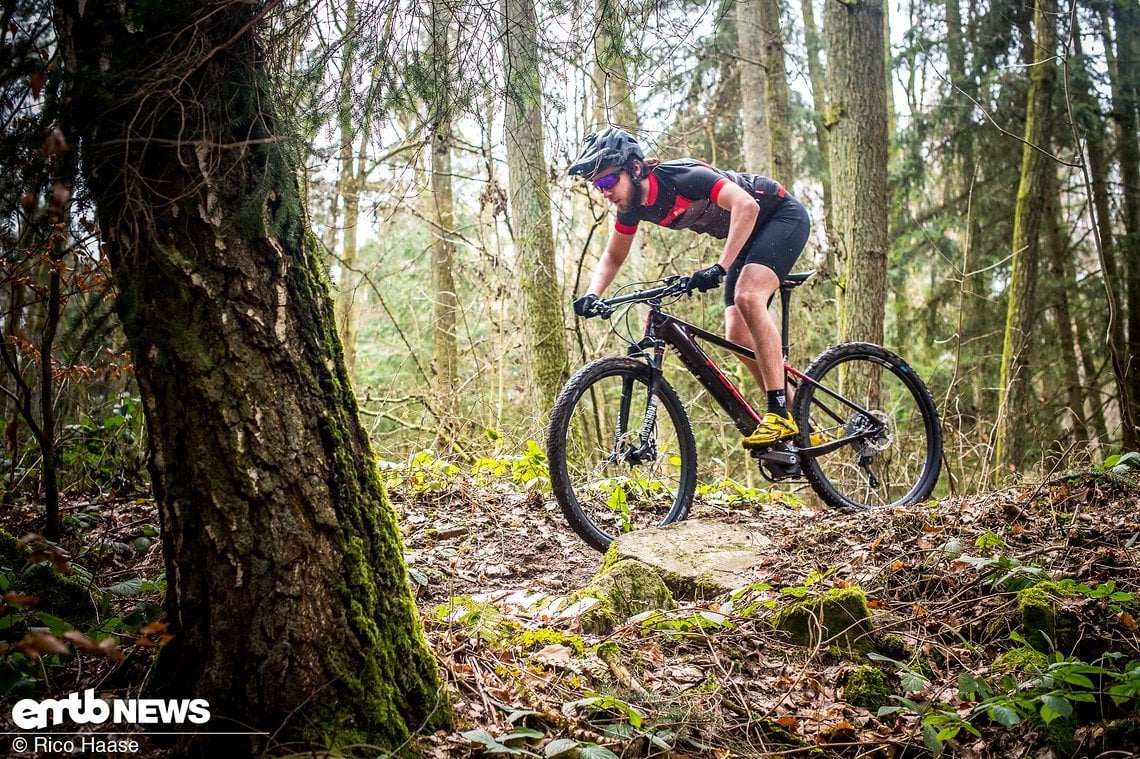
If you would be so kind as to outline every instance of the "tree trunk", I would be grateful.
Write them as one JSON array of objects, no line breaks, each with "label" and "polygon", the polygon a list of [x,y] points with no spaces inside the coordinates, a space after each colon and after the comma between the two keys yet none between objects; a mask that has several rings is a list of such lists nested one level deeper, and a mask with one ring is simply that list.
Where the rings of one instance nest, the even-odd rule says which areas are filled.
[{"label": "tree trunk", "polygon": [[[436,665],[428,650],[406,578],[396,517],[382,490],[337,337],[333,307],[316,239],[306,227],[297,182],[300,161],[279,115],[255,31],[272,6],[264,3],[96,3],[57,0],[64,59],[74,78],[68,133],[82,146],[86,185],[95,201],[118,293],[116,303],[132,352],[150,436],[152,478],[159,507],[168,584],[166,610],[172,638],[157,660],[150,687],[158,697],[207,699],[213,730],[256,730],[298,750],[359,742],[411,754],[411,731],[448,722]],[[254,735],[239,749],[230,736],[224,745],[243,754],[264,751],[266,740]],[[203,753],[209,736],[187,734]]]},{"label": "tree trunk", "polygon": [[840,292],[840,339],[882,342],[886,291],[886,264],[888,244],[887,191],[888,143],[884,56],[866,52],[884,50],[881,0],[828,0],[825,7],[825,33],[829,72],[828,79],[831,125],[831,166],[833,186],[834,220],[839,254],[844,261]]},{"label": "tree trunk", "polygon": [[804,23],[805,44],[813,105],[813,117],[817,139],[817,144],[823,165],[821,181],[825,214],[826,234],[830,247],[835,239],[832,230],[830,211],[832,206],[831,188],[830,147],[826,78],[821,60],[821,41],[815,22],[812,0],[802,0],[801,4]]},{"label": "tree trunk", "polygon": [[784,36],[780,22],[780,8],[778,0],[757,0],[765,77],[765,116],[768,127],[768,143],[770,154],[770,162],[764,172],[791,189],[795,181],[791,134],[791,121],[785,57]]},{"label": "tree trunk", "polygon": [[[345,360],[350,376],[354,373],[356,335],[354,315],[355,273],[357,254],[357,230],[361,184],[357,181],[355,144],[357,132],[353,111],[356,55],[357,40],[353,37],[357,19],[355,0],[346,0],[342,63],[340,82],[338,122],[341,138],[337,192],[343,202],[344,212],[343,243],[338,259],[340,274],[336,303],[338,333],[344,349]],[[367,140],[361,146],[362,153],[366,150]]]},{"label": "tree trunk", "polygon": [[541,418],[545,419],[559,391],[569,376],[569,368],[560,289],[557,282],[547,164],[545,157],[535,11],[532,0],[501,0],[504,23],[504,57],[507,69],[505,130],[512,216],[512,235],[522,274],[522,294],[525,300],[532,377],[537,390]]},{"label": "tree trunk", "polygon": [[[1110,173],[1106,151],[1105,123],[1083,55],[1080,33],[1074,33],[1073,38],[1076,52],[1080,63],[1073,84],[1074,97],[1083,107],[1078,111],[1079,129],[1084,136],[1088,162],[1086,175],[1091,189],[1091,213],[1096,233],[1095,242],[1100,263],[1106,303],[1104,340],[1108,347],[1121,410],[1122,443],[1125,450],[1137,450],[1140,444],[1137,425],[1134,375],[1138,371],[1130,359],[1125,332],[1127,295],[1118,261],[1108,185]],[[1093,398],[1093,412],[1100,408],[1100,398]]]},{"label": "tree trunk", "polygon": [[1030,362],[1032,339],[1037,318],[1036,291],[1046,176],[1051,159],[1041,151],[1049,149],[1051,137],[1050,103],[1055,86],[1056,70],[1053,58],[1056,45],[1056,37],[1053,25],[1056,9],[1056,0],[1037,0],[1033,23],[1034,31],[1035,64],[1031,69],[1020,182],[1018,189],[1013,232],[1011,281],[1008,290],[1008,302],[1000,381],[1001,396],[995,450],[998,479],[1005,472],[1023,467],[1026,448],[1032,381]]},{"label": "tree trunk", "polygon": [[771,170],[765,109],[766,89],[763,61],[762,37],[759,16],[759,5],[762,0],[738,0],[735,8],[737,33],[738,69],[742,117],[742,130],[744,170],[759,173],[765,173]]},{"label": "tree trunk", "polygon": [[1085,412],[1085,401],[1080,377],[1079,346],[1074,332],[1069,297],[1070,290],[1076,290],[1076,283],[1071,275],[1066,241],[1061,228],[1059,189],[1056,174],[1056,166],[1049,166],[1046,175],[1046,197],[1044,237],[1049,251],[1050,276],[1058,335],[1059,365],[1055,368],[1060,374],[1053,382],[1064,390],[1066,409],[1070,418],[1072,443],[1086,449],[1089,438]]},{"label": "tree trunk", "polygon": [[430,104],[432,132],[431,152],[432,222],[432,267],[434,302],[434,315],[432,364],[439,415],[452,435],[458,425],[455,391],[458,381],[458,344],[456,330],[459,314],[459,302],[454,275],[456,246],[452,237],[455,226],[454,204],[451,174],[452,107],[450,89],[454,71],[450,43],[451,13],[447,5],[439,0],[433,0],[431,7],[431,48],[429,56],[437,89],[436,101]]},{"label": "tree trunk", "polygon": [[638,128],[638,119],[627,69],[627,56],[622,49],[622,45],[627,36],[624,30],[626,6],[618,4],[613,0],[596,0],[595,7],[597,22],[594,38],[595,52],[594,83],[595,128],[599,129],[611,124],[619,126],[635,134]]},{"label": "tree trunk", "polygon": [[[1110,67],[1113,111],[1118,133],[1118,150],[1123,191],[1123,234],[1119,240],[1119,259],[1123,261],[1127,298],[1127,321],[1126,338],[1130,357],[1131,413],[1123,415],[1131,424],[1131,430],[1125,432],[1125,440],[1136,441],[1140,436],[1136,425],[1140,423],[1140,371],[1134,366],[1140,353],[1140,60],[1140,12],[1134,0],[1116,0],[1112,8],[1117,37],[1115,67]],[[1112,48],[1106,38],[1106,50]]]}]

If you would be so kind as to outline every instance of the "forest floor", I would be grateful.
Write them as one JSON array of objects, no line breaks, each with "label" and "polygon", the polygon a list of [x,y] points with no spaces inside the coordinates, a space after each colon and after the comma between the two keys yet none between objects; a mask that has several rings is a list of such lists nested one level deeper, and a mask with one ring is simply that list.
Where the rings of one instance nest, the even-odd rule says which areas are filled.
[{"label": "forest floor", "polygon": [[[1140,577],[1140,482],[1108,473],[1084,472],[968,498],[956,496],[928,506],[845,515],[777,500],[706,498],[692,516],[751,526],[773,541],[771,555],[758,569],[758,582],[731,596],[682,602],[668,613],[633,618],[602,635],[586,633],[566,602],[598,572],[603,559],[571,533],[550,497],[504,485],[476,486],[460,477],[432,491],[392,490],[392,501],[401,518],[410,578],[433,651],[441,662],[456,717],[456,730],[422,737],[422,749],[429,756],[637,757],[882,756],[1126,756],[1140,750],[1137,710],[1140,686]],[[52,670],[50,689],[58,695],[91,687],[136,694],[163,626],[141,624],[157,615],[160,595],[150,583],[163,572],[153,504],[145,500],[69,502],[64,513],[76,536],[71,561],[91,569],[100,588],[112,587],[124,627],[134,626],[117,646],[73,656]],[[805,647],[792,646],[772,624],[777,610],[843,588],[862,588],[879,642],[875,650],[828,641]],[[39,515],[30,508],[10,511],[0,526],[18,536],[30,531]],[[1024,587],[1046,588],[1044,624],[1027,625],[1034,612]],[[1036,637],[1038,648],[1058,647],[1066,656],[1033,654],[1024,639]],[[88,646],[77,636],[68,639],[77,650]],[[46,640],[43,656],[57,654]]]},{"label": "forest floor", "polygon": [[[393,493],[403,520],[410,569],[431,643],[445,668],[460,724],[454,734],[430,736],[424,744],[435,757],[464,755],[742,757],[765,756],[919,756],[940,753],[963,757],[1050,756],[1133,756],[1140,748],[1137,708],[1140,663],[1140,484],[1111,474],[1089,472],[919,507],[847,515],[755,500],[697,504],[691,516],[752,526],[774,543],[756,585],[732,596],[683,603],[666,615],[630,620],[603,636],[584,633],[577,616],[558,611],[560,599],[587,585],[603,560],[569,531],[556,505],[540,496],[457,487],[416,495]],[[774,609],[852,586],[864,590],[877,633],[899,649],[890,655],[836,645],[790,646],[772,624]],[[1047,638],[1034,631],[1032,596],[1018,591],[1034,585],[1047,589],[1046,605],[1053,617]],[[1029,636],[1065,652],[1045,657],[1024,644]],[[886,677],[866,677],[871,667]]]}]

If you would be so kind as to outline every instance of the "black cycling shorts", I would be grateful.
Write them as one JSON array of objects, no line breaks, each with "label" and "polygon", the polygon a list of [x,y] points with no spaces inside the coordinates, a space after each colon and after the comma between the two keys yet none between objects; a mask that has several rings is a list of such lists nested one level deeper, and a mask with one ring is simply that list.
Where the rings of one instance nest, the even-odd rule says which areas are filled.
[{"label": "black cycling shorts", "polygon": [[798,200],[789,195],[766,222],[755,232],[736,259],[727,269],[725,281],[725,307],[734,305],[736,283],[745,264],[756,263],[770,268],[777,274],[781,281],[788,275],[805,246],[810,233],[810,218],[806,210]]}]

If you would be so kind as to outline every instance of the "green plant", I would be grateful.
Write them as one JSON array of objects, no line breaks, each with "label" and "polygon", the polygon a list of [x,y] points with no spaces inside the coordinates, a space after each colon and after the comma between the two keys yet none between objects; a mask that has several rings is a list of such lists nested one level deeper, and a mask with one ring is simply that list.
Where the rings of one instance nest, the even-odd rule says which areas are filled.
[{"label": "green plant", "polygon": [[1101,471],[1107,471],[1118,475],[1125,476],[1133,473],[1140,468],[1140,453],[1134,451],[1130,451],[1120,454],[1116,454],[1108,456],[1103,465],[1096,468]]},{"label": "green plant", "polygon": [[92,415],[84,415],[78,423],[62,426],[59,472],[67,474],[68,480],[60,484],[83,490],[140,492],[147,487],[145,421],[141,409],[141,399],[124,391],[110,407],[106,416],[102,418]]},{"label": "green plant", "polygon": [[1049,578],[1047,571],[1042,567],[1024,564],[1018,559],[1004,555],[993,557],[976,557],[963,554],[957,560],[973,566],[982,577],[982,581],[993,587],[1015,592],[1034,585]]},{"label": "green plant", "polygon": [[383,483],[389,489],[405,489],[414,494],[441,491],[449,481],[459,473],[459,467],[448,461],[438,457],[431,450],[422,450],[412,455],[406,462],[393,462],[382,460],[377,463]]}]

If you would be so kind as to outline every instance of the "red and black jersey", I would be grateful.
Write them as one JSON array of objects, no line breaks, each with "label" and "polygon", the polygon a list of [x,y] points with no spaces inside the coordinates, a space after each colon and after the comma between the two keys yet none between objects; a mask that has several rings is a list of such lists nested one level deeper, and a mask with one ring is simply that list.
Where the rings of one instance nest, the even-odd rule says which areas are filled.
[{"label": "red and black jersey", "polygon": [[617,214],[615,229],[620,233],[633,234],[642,220],[674,229],[686,229],[723,239],[728,235],[730,212],[715,204],[722,187],[729,182],[738,185],[755,198],[760,210],[755,227],[762,225],[779,205],[783,203],[787,191],[777,181],[763,176],[722,170],[692,159],[681,159],[661,163],[643,180],[647,185],[648,193],[645,205],[637,205],[631,211]]}]

